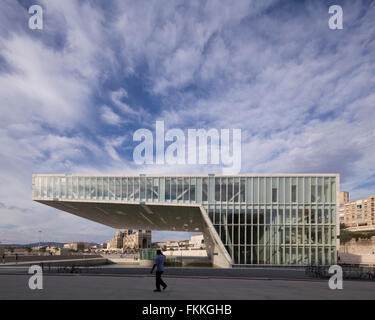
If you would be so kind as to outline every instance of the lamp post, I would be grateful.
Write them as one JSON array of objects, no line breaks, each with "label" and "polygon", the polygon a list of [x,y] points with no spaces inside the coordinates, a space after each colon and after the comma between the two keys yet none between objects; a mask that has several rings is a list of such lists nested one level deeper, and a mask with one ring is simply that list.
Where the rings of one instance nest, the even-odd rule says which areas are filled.
[{"label": "lamp post", "polygon": [[42,231],[41,230],[37,231],[39,232],[39,247],[38,248],[39,254],[40,256],[41,242],[41,235]]},{"label": "lamp post", "polygon": [[179,241],[177,241],[178,247],[179,253],[180,251],[180,255],[181,267],[182,265],[182,252]]}]

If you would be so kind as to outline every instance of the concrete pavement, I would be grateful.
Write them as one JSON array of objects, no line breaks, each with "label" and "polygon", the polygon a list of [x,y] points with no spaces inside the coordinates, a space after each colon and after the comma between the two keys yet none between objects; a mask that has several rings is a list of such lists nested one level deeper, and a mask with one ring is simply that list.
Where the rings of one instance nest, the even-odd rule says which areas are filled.
[{"label": "concrete pavement", "polygon": [[[293,279],[308,279],[305,273],[305,270],[301,268],[250,268],[219,268],[175,267],[167,267],[165,271],[165,276],[184,276],[222,278],[230,278],[234,277],[239,278],[248,278]],[[127,266],[115,265],[98,266],[90,268],[83,268],[81,273],[87,273],[99,275],[149,275],[151,267]],[[8,273],[27,273],[27,267],[18,265],[20,266],[0,266],[0,274]],[[52,268],[51,271],[46,266],[46,271],[50,272],[56,272],[57,270]]]},{"label": "concrete pavement", "polygon": [[324,280],[266,280],[260,279],[246,280],[238,278],[229,279],[207,278],[183,278],[171,276],[164,278],[168,286],[166,291],[159,293],[153,292],[154,286],[154,277],[148,276],[85,275],[44,275],[43,280],[44,290],[29,290],[28,285],[29,276],[23,275],[0,275],[0,300],[22,299],[117,299],[135,300],[140,299],[175,299],[179,300],[188,299],[222,299],[226,300],[243,299],[365,299],[375,299],[375,282],[344,280],[344,290],[331,290],[328,286],[328,281]]}]

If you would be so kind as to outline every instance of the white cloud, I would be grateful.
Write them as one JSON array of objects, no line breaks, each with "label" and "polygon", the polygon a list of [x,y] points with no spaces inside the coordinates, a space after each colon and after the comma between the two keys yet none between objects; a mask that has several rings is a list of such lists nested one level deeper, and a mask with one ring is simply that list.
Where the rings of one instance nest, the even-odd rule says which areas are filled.
[{"label": "white cloud", "polygon": [[122,123],[122,120],[120,116],[114,112],[107,106],[102,106],[101,109],[101,117],[103,121],[109,124],[114,125],[118,125]]},{"label": "white cloud", "polygon": [[137,111],[133,110],[129,105],[122,101],[123,98],[127,98],[128,96],[127,92],[125,89],[121,88],[117,90],[112,92],[111,93],[111,98],[113,102],[114,105],[121,111],[126,114],[131,115],[137,115]]},{"label": "white cloud", "polygon": [[[353,196],[364,196],[373,192],[374,158],[375,82],[374,3],[364,9],[357,3],[344,3],[345,18],[344,31],[336,33],[328,29],[326,4],[312,2],[307,5],[275,10],[278,1],[237,1],[230,5],[216,1],[192,1],[188,3],[164,1],[150,1],[145,4],[132,1],[114,1],[111,10],[105,10],[95,3],[66,0],[63,4],[57,1],[42,1],[47,17],[44,31],[36,34],[27,29],[27,11],[16,2],[3,1],[0,6],[0,19],[7,28],[0,29],[0,96],[2,100],[0,123],[0,175],[2,179],[0,198],[7,208],[1,208],[1,225],[18,225],[17,233],[1,229],[8,236],[32,238],[37,229],[50,230],[48,234],[68,240],[76,233],[87,239],[91,237],[110,238],[112,230],[90,222],[79,225],[79,218],[30,202],[31,173],[73,172],[92,173],[210,173],[218,170],[213,166],[137,166],[125,160],[124,153],[131,159],[131,134],[134,127],[152,127],[156,120],[164,119],[166,128],[242,128],[243,146],[242,172],[339,172],[342,176],[342,188],[353,192]],[[145,93],[162,103],[156,112],[147,105],[135,104],[131,98]],[[133,91],[122,79],[130,76],[142,81],[142,88]]]}]

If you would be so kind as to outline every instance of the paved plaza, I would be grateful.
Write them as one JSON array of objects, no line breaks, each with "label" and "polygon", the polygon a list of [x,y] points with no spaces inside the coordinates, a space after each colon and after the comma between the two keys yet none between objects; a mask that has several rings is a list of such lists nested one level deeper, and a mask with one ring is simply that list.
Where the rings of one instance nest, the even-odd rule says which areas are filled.
[{"label": "paved plaza", "polygon": [[230,279],[226,278],[192,277],[166,276],[164,278],[168,285],[166,291],[159,293],[153,292],[154,286],[154,276],[126,275],[47,275],[43,276],[43,290],[29,290],[28,285],[29,275],[19,275],[1,274],[0,279],[0,300],[17,299],[111,299],[160,299],[164,300],[175,299],[179,300],[186,299],[209,299],[213,300],[228,299],[342,299],[375,299],[375,282],[363,281],[344,281],[344,290],[330,290],[326,280],[302,280],[280,279],[274,280],[234,278]]}]

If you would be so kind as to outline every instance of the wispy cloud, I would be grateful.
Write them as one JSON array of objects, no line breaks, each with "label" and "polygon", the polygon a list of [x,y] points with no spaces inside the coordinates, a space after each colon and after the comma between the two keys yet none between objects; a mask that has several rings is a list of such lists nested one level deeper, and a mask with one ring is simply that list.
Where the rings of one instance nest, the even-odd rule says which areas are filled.
[{"label": "wispy cloud", "polygon": [[101,109],[101,117],[104,122],[111,125],[119,125],[123,122],[120,116],[113,111],[107,106],[102,106]]}]

